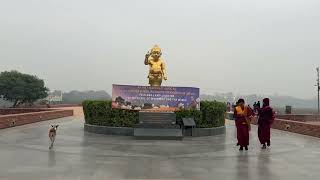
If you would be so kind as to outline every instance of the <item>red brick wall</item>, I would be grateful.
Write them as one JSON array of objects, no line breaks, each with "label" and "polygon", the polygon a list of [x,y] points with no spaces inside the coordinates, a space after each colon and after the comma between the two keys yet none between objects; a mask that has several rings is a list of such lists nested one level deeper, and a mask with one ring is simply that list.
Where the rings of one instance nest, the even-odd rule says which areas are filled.
[{"label": "red brick wall", "polygon": [[52,110],[48,111],[36,112],[26,113],[16,114],[4,115],[0,115],[0,129],[27,124],[36,122],[54,119],[63,117],[72,116],[73,116],[73,110]]},{"label": "red brick wall", "polygon": [[[312,136],[320,138],[320,125],[308,124],[304,122],[292,121],[293,120],[276,119],[272,125],[272,128],[276,129],[283,130],[295,133]],[[257,124],[257,119],[255,119],[251,122],[254,124]]]},{"label": "red brick wall", "polygon": [[304,122],[309,121],[315,121],[320,120],[320,118],[318,116],[310,114],[304,114],[306,115],[298,114],[287,114],[285,115],[277,115],[277,118],[280,119],[291,120]]},{"label": "red brick wall", "polygon": [[[80,104],[50,104],[50,108],[54,108],[69,107],[78,107],[83,105]],[[47,108],[47,105],[35,105],[37,106],[33,106],[36,108]]]},{"label": "red brick wall", "polygon": [[50,111],[53,109],[43,108],[0,108],[0,115],[16,114],[24,113],[35,112],[46,111]]}]

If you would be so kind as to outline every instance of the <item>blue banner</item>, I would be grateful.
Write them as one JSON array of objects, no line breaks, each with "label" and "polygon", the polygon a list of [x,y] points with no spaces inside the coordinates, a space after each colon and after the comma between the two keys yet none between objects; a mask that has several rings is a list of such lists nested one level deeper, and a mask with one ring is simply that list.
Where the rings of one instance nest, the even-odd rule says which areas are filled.
[{"label": "blue banner", "polygon": [[135,110],[143,110],[166,111],[176,111],[182,109],[192,109],[190,108],[200,109],[199,88],[187,87],[177,87],[163,86],[159,87],[145,86],[119,85],[113,85],[112,94],[112,108],[126,109]]}]

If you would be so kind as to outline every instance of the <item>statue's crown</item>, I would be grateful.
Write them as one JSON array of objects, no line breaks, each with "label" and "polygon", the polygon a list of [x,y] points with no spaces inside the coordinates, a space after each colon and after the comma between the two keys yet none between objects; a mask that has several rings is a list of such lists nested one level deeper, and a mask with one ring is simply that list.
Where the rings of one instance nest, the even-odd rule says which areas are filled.
[{"label": "statue's crown", "polygon": [[157,45],[153,45],[155,46],[151,49],[151,52],[156,52],[154,51],[161,52],[161,48]]}]

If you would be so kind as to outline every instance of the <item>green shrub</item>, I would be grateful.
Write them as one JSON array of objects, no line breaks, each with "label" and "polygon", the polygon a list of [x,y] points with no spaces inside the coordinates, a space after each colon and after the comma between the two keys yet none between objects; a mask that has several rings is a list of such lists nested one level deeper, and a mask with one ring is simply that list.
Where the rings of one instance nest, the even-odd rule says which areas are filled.
[{"label": "green shrub", "polygon": [[105,126],[122,127],[133,127],[134,124],[138,123],[138,113],[139,112],[135,111],[116,109],[112,109],[111,106],[112,101],[95,101],[87,100],[82,103],[85,117],[85,122],[88,124]]},{"label": "green shrub", "polygon": [[[111,101],[96,101],[87,100],[82,103],[85,117],[85,122],[88,124],[99,125],[103,126],[124,127],[133,127],[133,125],[138,123],[139,116],[138,115],[138,111],[115,109],[111,109]],[[192,117],[195,119],[196,124],[198,128],[207,128],[224,126],[225,120],[224,115],[226,111],[226,105],[223,103],[215,101],[201,101],[201,109],[199,110],[194,109],[177,111],[176,114],[177,121],[181,121],[183,119],[181,118]]]},{"label": "green shrub", "polygon": [[225,124],[225,119],[226,105],[223,103],[215,101],[201,101],[200,108],[201,106],[200,111],[195,109],[191,110],[183,110],[176,112],[177,120],[177,121],[181,121],[183,119],[181,118],[193,117],[195,121],[198,128],[207,128],[224,126]]},{"label": "green shrub", "polygon": [[213,101],[201,101],[200,108],[201,106],[200,110],[202,114],[203,118],[202,119],[208,127],[215,127],[224,126],[225,124],[225,113],[227,109],[226,108],[226,104],[221,102]]}]

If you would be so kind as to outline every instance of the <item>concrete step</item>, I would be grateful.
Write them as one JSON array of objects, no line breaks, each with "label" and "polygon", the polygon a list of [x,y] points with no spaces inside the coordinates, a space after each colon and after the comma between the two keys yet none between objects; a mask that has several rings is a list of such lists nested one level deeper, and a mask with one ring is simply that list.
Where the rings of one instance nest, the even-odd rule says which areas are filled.
[{"label": "concrete step", "polygon": [[183,138],[182,131],[181,129],[169,128],[162,128],[158,129],[154,128],[134,128],[134,137],[138,138],[136,139],[153,140],[182,140]]}]

